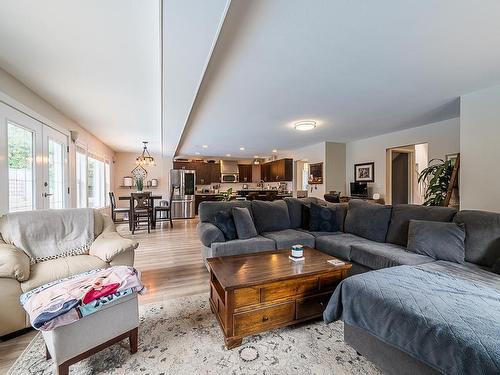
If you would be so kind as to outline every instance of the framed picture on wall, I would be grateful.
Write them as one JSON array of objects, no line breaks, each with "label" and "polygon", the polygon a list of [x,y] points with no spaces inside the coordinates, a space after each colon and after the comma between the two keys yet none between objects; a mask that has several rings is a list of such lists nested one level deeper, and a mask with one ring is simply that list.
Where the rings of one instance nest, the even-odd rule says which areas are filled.
[{"label": "framed picture on wall", "polygon": [[355,182],[374,182],[374,162],[368,162],[366,163],[355,164],[354,166],[354,172]]}]

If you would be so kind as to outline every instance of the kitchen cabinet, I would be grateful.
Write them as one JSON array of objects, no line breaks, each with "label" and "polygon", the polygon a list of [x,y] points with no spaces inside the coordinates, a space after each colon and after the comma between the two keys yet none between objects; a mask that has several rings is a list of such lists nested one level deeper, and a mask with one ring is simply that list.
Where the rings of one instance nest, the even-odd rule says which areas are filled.
[{"label": "kitchen cabinet", "polygon": [[239,182],[241,183],[245,183],[252,182],[252,165],[250,164],[238,164],[239,176]]},{"label": "kitchen cabinet", "polygon": [[220,196],[215,194],[196,194],[195,197],[195,214],[198,215],[198,208],[200,203],[206,201],[218,201]]},{"label": "kitchen cabinet", "polygon": [[195,171],[196,185],[209,185],[212,183],[220,183],[220,163],[208,163],[201,161],[194,161],[190,162],[184,161],[174,161],[174,169],[190,169]]},{"label": "kitchen cabinet", "polygon": [[278,182],[293,181],[293,159],[286,158],[265,163],[261,165],[261,177],[263,181],[268,182]]}]

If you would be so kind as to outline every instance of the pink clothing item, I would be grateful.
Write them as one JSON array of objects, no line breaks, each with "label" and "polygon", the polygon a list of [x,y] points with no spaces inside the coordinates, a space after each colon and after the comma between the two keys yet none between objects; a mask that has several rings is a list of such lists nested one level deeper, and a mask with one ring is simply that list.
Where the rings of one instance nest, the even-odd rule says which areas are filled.
[{"label": "pink clothing item", "polygon": [[95,287],[89,290],[85,295],[82,300],[82,304],[87,304],[99,298],[107,296],[113,293],[119,288],[120,284],[118,283],[113,283],[115,284],[111,284],[102,286],[98,289]]}]

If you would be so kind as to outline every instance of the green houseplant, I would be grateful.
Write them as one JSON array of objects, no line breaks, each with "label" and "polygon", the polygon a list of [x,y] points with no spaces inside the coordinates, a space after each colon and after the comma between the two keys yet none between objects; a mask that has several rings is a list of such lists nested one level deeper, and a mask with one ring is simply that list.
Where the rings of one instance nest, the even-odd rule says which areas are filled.
[{"label": "green houseplant", "polygon": [[220,197],[218,199],[221,201],[230,201],[232,197],[233,188],[228,188],[226,192],[224,192],[220,193]]},{"label": "green houseplant", "polygon": [[136,178],[136,184],[137,192],[141,192],[143,191],[144,183],[142,178]]},{"label": "green houseplant", "polygon": [[429,162],[429,166],[422,171],[418,177],[418,184],[422,183],[426,185],[423,205],[430,206],[443,206],[444,204],[448,188],[451,178],[456,159],[445,160],[439,159],[433,159]]}]

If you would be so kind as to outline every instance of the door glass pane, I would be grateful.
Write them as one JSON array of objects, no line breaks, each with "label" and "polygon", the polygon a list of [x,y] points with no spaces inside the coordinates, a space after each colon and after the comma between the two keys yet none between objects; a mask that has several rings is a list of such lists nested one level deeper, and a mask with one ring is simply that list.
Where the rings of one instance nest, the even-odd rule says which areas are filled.
[{"label": "door glass pane", "polygon": [[79,208],[83,208],[87,207],[87,192],[86,188],[87,184],[87,160],[86,153],[84,152],[77,151],[76,156],[76,184],[77,206]]},{"label": "door glass pane", "polygon": [[48,181],[49,205],[50,209],[55,209],[64,208],[64,158],[63,154],[64,150],[63,145],[49,138],[48,143]]},{"label": "door glass pane", "polygon": [[9,169],[8,173],[9,177],[9,212],[34,210],[34,166],[33,147],[34,136],[32,132],[8,122],[8,163]]},{"label": "door glass pane", "polygon": [[89,207],[94,208],[99,208],[104,207],[104,167],[103,162],[95,159],[91,157],[88,157],[88,174],[87,178],[88,186],[87,192],[88,198],[88,203]]}]

